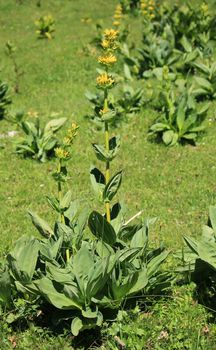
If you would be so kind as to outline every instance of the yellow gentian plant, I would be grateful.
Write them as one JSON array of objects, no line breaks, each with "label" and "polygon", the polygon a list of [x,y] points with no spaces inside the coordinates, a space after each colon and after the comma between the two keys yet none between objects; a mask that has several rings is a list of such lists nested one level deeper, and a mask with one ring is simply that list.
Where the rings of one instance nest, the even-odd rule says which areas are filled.
[{"label": "yellow gentian plant", "polygon": [[101,65],[102,69],[96,79],[97,87],[103,91],[103,107],[100,111],[100,121],[103,125],[104,131],[104,145],[93,144],[94,151],[98,159],[105,162],[105,176],[98,169],[94,168],[91,169],[91,180],[94,188],[98,196],[105,203],[106,218],[109,223],[111,221],[110,206],[110,202],[116,193],[121,183],[121,172],[119,172],[111,178],[110,173],[110,163],[116,155],[120,145],[119,137],[114,137],[110,138],[109,133],[109,124],[115,117],[115,111],[109,106],[108,97],[109,91],[116,83],[114,75],[112,72],[113,67],[117,61],[116,50],[118,47],[118,30],[114,29],[106,29],[104,32],[101,44],[102,50],[102,54],[98,57],[98,61]]}]

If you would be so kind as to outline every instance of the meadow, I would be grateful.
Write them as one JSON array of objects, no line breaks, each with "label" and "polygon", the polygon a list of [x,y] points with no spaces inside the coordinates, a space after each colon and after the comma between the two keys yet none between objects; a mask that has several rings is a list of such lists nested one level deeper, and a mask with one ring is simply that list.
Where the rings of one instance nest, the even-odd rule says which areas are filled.
[{"label": "meadow", "polygon": [[[65,186],[72,191],[73,199],[79,198],[82,204],[86,204],[93,209],[101,209],[101,205],[96,200],[90,184],[89,169],[91,164],[98,164],[90,143],[102,138],[87,117],[91,112],[91,107],[85,96],[86,91],[95,91],[95,87],[98,49],[91,42],[96,35],[95,23],[100,20],[104,28],[110,28],[114,11],[118,1],[93,0],[89,2],[82,0],[56,0],[42,1],[39,7],[36,1],[0,0],[0,54],[1,80],[9,84],[12,103],[9,109],[11,114],[22,110],[29,120],[34,121],[37,114],[43,124],[54,118],[66,117],[67,121],[58,134],[61,139],[72,121],[79,125],[79,131],[73,146],[72,156],[68,164],[70,178]],[[143,210],[143,217],[156,217],[157,221],[150,229],[151,244],[157,245],[163,242],[171,253],[184,246],[182,234],[195,238],[200,237],[202,226],[208,219],[208,207],[216,204],[216,168],[215,159],[216,143],[215,102],[213,101],[208,111],[207,131],[198,139],[196,146],[189,144],[167,147],[160,143],[154,142],[147,137],[149,127],[155,118],[157,112],[146,103],[139,112],[110,131],[112,135],[121,134],[121,147],[118,159],[114,161],[112,171],[123,168],[123,181],[118,196],[128,209],[129,218],[137,211]],[[162,298],[156,303],[150,298],[143,299],[131,312],[122,312],[109,327],[109,321],[100,332],[81,334],[78,340],[71,335],[69,328],[52,329],[32,325],[27,329],[10,327],[2,318],[0,322],[0,349],[39,349],[43,350],[56,349],[132,349],[136,350],[171,349],[199,349],[212,350],[216,349],[216,328],[214,323],[215,311],[197,303],[195,284],[183,286],[175,286],[172,294]],[[55,158],[43,163],[15,154],[15,145],[21,133],[17,126],[5,118],[0,121],[1,125],[0,138],[1,183],[0,192],[0,221],[1,225],[0,246],[0,255],[2,263],[16,240],[24,234],[39,236],[27,213],[29,209],[37,213],[51,225],[56,215],[50,208],[45,197],[56,192],[56,184],[51,175],[56,167]],[[52,40],[38,40],[35,31],[35,19],[51,13],[55,20],[55,32]],[[22,72],[19,85],[19,93],[14,93],[15,76],[11,60],[6,53],[5,45],[8,40],[16,46],[15,57]],[[132,15],[129,19],[130,27],[128,41],[139,46],[141,38],[141,18]],[[130,84],[144,88],[144,98],[148,91],[144,81],[136,79]],[[167,263],[170,271],[176,270],[171,257]],[[18,132],[13,138],[7,135],[12,129]],[[209,5],[215,11],[215,4],[209,1]]]}]

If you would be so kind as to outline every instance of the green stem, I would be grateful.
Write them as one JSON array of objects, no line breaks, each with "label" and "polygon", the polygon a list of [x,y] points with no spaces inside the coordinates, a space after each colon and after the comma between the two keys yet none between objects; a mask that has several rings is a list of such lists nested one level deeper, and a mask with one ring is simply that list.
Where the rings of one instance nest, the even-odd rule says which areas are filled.
[{"label": "green stem", "polygon": [[[60,204],[62,197],[62,190],[61,181],[58,181],[58,198]],[[59,159],[58,167],[57,171],[60,175],[61,171],[61,160]],[[60,214],[60,220],[64,225],[65,223],[65,219],[63,214]]]},{"label": "green stem", "polygon": [[[61,181],[58,181],[58,196],[59,204],[60,204],[62,197],[62,188]],[[60,213],[60,219],[61,223],[65,224],[65,218],[63,213]],[[69,262],[70,256],[69,249],[66,249],[66,261]],[[61,160],[59,159],[57,172],[60,174],[61,172]]]},{"label": "green stem", "polygon": [[[108,123],[109,122],[105,121],[105,148],[108,153],[109,151],[109,128]],[[106,185],[109,182],[110,178],[110,161],[106,161],[105,181]],[[110,209],[110,204],[111,203],[107,202],[105,204],[106,213],[106,217],[108,222],[111,222]],[[104,93],[104,108],[105,110],[108,109],[108,97],[107,90],[105,90]]]}]

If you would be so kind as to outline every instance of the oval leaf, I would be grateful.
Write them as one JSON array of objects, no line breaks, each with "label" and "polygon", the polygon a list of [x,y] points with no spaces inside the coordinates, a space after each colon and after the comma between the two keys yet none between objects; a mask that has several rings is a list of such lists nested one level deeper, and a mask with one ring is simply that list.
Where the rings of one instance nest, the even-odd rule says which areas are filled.
[{"label": "oval leaf", "polygon": [[89,217],[88,224],[91,231],[93,235],[100,239],[106,243],[110,245],[113,245],[116,241],[116,234],[114,229],[112,226],[102,215],[95,211],[93,211],[90,215]]}]

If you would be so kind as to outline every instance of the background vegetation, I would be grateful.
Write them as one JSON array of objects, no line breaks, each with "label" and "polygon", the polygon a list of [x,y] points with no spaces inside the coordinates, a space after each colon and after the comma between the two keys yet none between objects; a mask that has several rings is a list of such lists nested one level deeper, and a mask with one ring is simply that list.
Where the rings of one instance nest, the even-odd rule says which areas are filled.
[{"label": "background vegetation", "polygon": [[[86,90],[93,90],[95,86],[96,53],[94,47],[89,44],[95,35],[95,22],[101,19],[109,27],[117,1],[92,0],[87,3],[85,0],[57,0],[41,1],[41,7],[36,6],[36,1],[24,0],[22,4],[14,0],[0,1],[0,57],[1,79],[9,84],[13,103],[10,111],[22,110],[33,120],[37,112],[44,123],[54,116],[67,117],[69,121],[76,121],[80,126],[80,130],[70,167],[71,179],[68,184],[72,189],[74,198],[79,197],[93,207],[97,206],[90,186],[88,173],[90,163],[96,161],[90,145],[99,137],[92,132],[92,125],[83,117],[91,111],[85,95]],[[120,196],[132,212],[143,209],[146,217],[159,217],[151,236],[156,241],[164,240],[171,250],[182,245],[182,234],[199,236],[202,224],[207,220],[209,205],[216,203],[216,166],[215,162],[216,140],[215,136],[216,128],[214,107],[209,110],[209,126],[208,131],[195,147],[188,145],[183,147],[167,148],[162,145],[150,143],[147,139],[147,130],[156,114],[150,109],[144,109],[127,123],[122,124],[118,131],[122,137],[121,153],[118,168],[123,168],[126,175],[123,179]],[[19,135],[11,138],[6,134],[16,127],[2,119],[0,137],[0,165],[1,184],[0,189],[0,221],[1,225],[0,246],[1,258],[21,234],[37,234],[26,214],[27,209],[32,209],[52,223],[52,213],[44,196],[55,191],[55,183],[50,176],[55,166],[53,160],[42,165],[31,160],[17,157],[14,144]],[[208,315],[203,307],[195,308],[191,300],[192,288],[186,291],[177,291],[171,304],[164,300],[153,312],[147,315],[149,321],[139,316],[134,322],[133,316],[129,315],[127,321],[121,319],[122,339],[131,331],[131,345],[127,349],[215,349],[216,345],[212,338],[214,326],[208,325],[209,319]],[[54,337],[47,331],[32,328],[26,333],[14,333],[1,322],[0,335],[0,349],[9,349],[14,346],[18,349],[71,349],[74,342],[70,337]],[[37,40],[34,22],[38,17],[49,13],[55,18],[56,28],[53,40]],[[20,94],[13,93],[14,79],[13,69],[10,58],[5,54],[5,44],[9,39],[17,48],[16,53],[17,61],[23,71],[20,83]],[[131,22],[130,42],[137,41],[140,37],[140,19],[134,18]],[[104,330],[104,344],[100,349],[118,349],[111,332]],[[160,334],[166,327],[168,321],[173,339],[160,341]],[[141,330],[140,335],[128,325],[135,323]],[[90,339],[88,346],[101,337],[94,335],[95,339]],[[181,341],[181,337],[190,339],[186,345]],[[84,345],[73,345],[80,349]],[[148,330],[152,324],[153,333]]]}]

